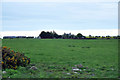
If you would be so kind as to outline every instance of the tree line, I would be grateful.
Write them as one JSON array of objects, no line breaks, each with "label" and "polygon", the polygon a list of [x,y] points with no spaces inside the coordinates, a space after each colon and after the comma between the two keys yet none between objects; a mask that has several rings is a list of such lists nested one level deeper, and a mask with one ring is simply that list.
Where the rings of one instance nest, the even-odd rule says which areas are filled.
[{"label": "tree line", "polygon": [[48,32],[42,31],[39,35],[38,37],[31,36],[25,37],[27,36],[4,36],[3,39],[7,39],[20,38],[24,38],[28,39],[31,38],[35,38],[48,39],[120,39],[120,38],[119,34],[118,36],[96,36],[88,35],[90,36],[85,36],[80,33],[79,33],[76,35],[69,33],[65,33],[61,35],[59,35],[54,31],[49,31],[51,32],[47,31]]},{"label": "tree line", "polygon": [[69,33],[64,33],[63,35],[59,35],[54,31],[49,31],[51,32],[47,31],[48,32],[43,31],[39,34],[38,38],[45,39],[112,39],[110,38],[116,39],[120,39],[120,36],[94,36],[88,35],[90,36],[85,36],[80,33],[79,33],[76,35]]}]

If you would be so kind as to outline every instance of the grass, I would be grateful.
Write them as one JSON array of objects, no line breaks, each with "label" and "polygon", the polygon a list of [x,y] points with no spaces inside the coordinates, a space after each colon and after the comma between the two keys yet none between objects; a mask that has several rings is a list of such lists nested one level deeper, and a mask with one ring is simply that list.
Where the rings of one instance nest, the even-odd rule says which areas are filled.
[{"label": "grass", "polygon": [[[11,77],[12,78],[117,78],[118,76],[118,40],[110,39],[112,40],[82,40],[64,39],[3,39],[2,41],[2,45],[5,46],[6,46],[16,51],[24,53],[25,55],[31,58],[31,65],[35,65],[38,69],[39,70],[33,70],[27,68],[30,66],[26,67],[20,67],[16,70],[6,69],[7,73],[5,74],[3,74],[3,78]],[[72,70],[72,67],[76,67],[74,66],[79,64],[81,64],[86,68],[84,69],[80,69],[83,71],[76,71],[76,72]],[[12,75],[11,73],[12,70]]]}]

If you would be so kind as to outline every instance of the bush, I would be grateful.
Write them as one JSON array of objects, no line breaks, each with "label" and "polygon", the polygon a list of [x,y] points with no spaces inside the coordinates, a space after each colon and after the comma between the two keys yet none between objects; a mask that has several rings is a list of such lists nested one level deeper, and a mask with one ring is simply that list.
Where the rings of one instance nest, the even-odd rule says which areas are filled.
[{"label": "bush", "polygon": [[30,65],[30,58],[29,58],[25,56],[23,56],[25,55],[18,52],[16,52],[12,50],[11,51],[9,47],[8,49],[5,45],[3,48],[2,46],[2,68],[4,69],[8,68],[9,69],[17,69],[18,66],[24,66],[24,67],[28,65],[29,63]]}]

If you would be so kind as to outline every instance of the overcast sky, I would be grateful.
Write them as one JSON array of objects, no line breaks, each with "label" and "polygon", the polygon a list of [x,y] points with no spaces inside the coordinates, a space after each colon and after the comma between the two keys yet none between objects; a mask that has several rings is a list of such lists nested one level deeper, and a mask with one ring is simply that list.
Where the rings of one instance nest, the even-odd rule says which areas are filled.
[{"label": "overcast sky", "polygon": [[[28,0],[16,0],[18,1],[12,0],[4,0],[2,3],[2,31],[32,31],[51,30],[68,31],[73,32],[71,31],[88,30],[117,30],[118,28],[118,4],[117,0],[68,0],[45,0],[29,0],[29,3]],[[115,32],[114,36],[116,34]],[[107,35],[109,35],[108,33]]]}]

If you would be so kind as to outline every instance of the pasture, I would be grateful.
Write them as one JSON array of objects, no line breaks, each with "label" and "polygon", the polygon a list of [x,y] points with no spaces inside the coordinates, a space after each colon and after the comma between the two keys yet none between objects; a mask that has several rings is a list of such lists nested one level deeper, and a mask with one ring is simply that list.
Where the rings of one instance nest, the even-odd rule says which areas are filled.
[{"label": "pasture", "polygon": [[[26,67],[19,67],[17,70],[7,69],[6,70],[7,73],[3,74],[3,78],[8,78],[6,77],[15,78],[117,78],[118,76],[118,40],[112,39],[107,40],[102,39],[88,40],[68,39],[3,39],[2,42],[2,46],[7,46],[7,47],[12,49],[12,50],[20,52],[26,54],[24,55],[28,57],[31,59],[31,63],[30,66]],[[37,67],[37,70],[28,69],[33,65]],[[76,69],[76,70],[74,69],[75,67]]]}]

